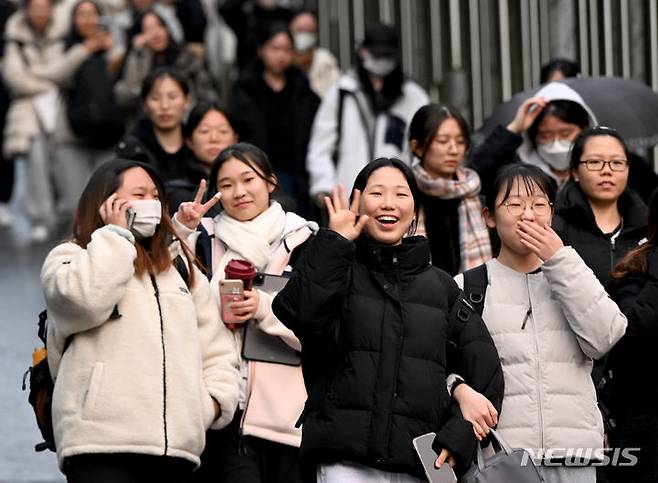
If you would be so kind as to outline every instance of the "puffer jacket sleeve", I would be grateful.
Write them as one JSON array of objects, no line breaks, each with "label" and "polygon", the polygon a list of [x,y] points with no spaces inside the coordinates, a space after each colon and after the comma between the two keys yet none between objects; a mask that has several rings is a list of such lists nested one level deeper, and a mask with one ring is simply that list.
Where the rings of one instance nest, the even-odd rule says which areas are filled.
[{"label": "puffer jacket sleeve", "polygon": [[[454,294],[452,308],[449,320],[450,325],[448,346],[447,373],[459,374],[469,386],[482,394],[493,404],[497,411],[501,411],[504,392],[504,381],[502,368],[496,347],[481,317],[466,301],[463,292],[459,290],[453,280],[446,275],[446,284],[452,282]],[[463,471],[471,464],[477,443],[471,424],[463,418],[457,402],[453,400],[448,420],[437,433],[433,446],[437,454],[445,447],[451,452],[457,462],[458,468]]]},{"label": "puffer jacket sleeve", "polygon": [[330,192],[336,182],[336,169],[332,158],[335,146],[339,136],[337,132],[338,126],[338,104],[340,97],[338,84],[335,84],[329,91],[321,103],[314,120],[311,132],[306,161],[306,167],[309,174],[309,191],[312,197],[319,193]]},{"label": "puffer jacket sleeve", "polygon": [[239,393],[239,362],[232,336],[219,317],[219,309],[215,298],[212,293],[209,282],[202,272],[195,267],[195,284],[191,291],[196,306],[201,347],[203,374],[204,382],[209,393],[219,404],[221,409],[221,414],[212,424],[211,429],[220,429],[226,426],[233,418],[237,406]]},{"label": "puffer jacket sleeve", "polygon": [[90,241],[85,249],[73,243],[65,243],[54,248],[47,257],[41,270],[41,283],[49,313],[56,322],[58,333],[64,337],[100,326],[110,318],[115,306],[123,297],[128,283],[134,275],[134,262],[136,255],[133,234],[129,231],[114,225],[106,225],[93,233]]},{"label": "puffer jacket sleeve", "polygon": [[347,287],[355,252],[355,243],[328,229],[321,229],[315,237],[309,242],[298,268],[290,280],[274,299],[272,306],[275,316],[294,333],[303,342],[305,337],[322,337],[332,333],[337,327],[342,301]]},{"label": "puffer jacket sleeve", "polygon": [[87,51],[83,44],[79,43],[64,52],[63,42],[57,49],[52,51],[52,60],[41,65],[37,65],[31,68],[33,74],[52,81],[61,87],[66,87],[71,83],[77,70],[84,61],[89,58],[91,54]]},{"label": "puffer jacket sleeve", "polygon": [[543,271],[551,288],[552,293],[562,309],[570,327],[576,335],[581,350],[589,357],[593,359],[599,359],[605,355],[624,334],[627,326],[627,320],[617,305],[609,296],[592,271],[572,247],[567,246],[561,248],[548,260],[543,264]]},{"label": "puffer jacket sleeve", "polygon": [[55,88],[55,84],[51,81],[33,74],[25,63],[20,50],[22,48],[17,41],[7,40],[4,53],[4,60],[2,64],[2,71],[3,77],[12,94],[19,97],[35,95],[43,93]]}]

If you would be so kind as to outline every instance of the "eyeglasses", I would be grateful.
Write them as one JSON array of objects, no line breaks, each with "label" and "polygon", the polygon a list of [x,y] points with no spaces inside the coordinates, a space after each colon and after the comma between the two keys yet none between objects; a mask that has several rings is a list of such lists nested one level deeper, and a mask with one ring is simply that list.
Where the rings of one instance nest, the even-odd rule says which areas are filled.
[{"label": "eyeglasses", "polygon": [[578,164],[585,164],[588,171],[602,171],[606,164],[609,166],[611,171],[620,172],[625,171],[628,167],[628,161],[624,159],[607,160],[597,159],[591,159],[587,160],[581,160]]},{"label": "eyeglasses", "polygon": [[[521,216],[528,205],[528,202],[520,198],[508,198],[503,204],[507,209],[510,215],[515,216]],[[543,216],[549,214],[552,204],[547,199],[541,198],[533,200],[530,204],[531,210],[538,216]]]}]

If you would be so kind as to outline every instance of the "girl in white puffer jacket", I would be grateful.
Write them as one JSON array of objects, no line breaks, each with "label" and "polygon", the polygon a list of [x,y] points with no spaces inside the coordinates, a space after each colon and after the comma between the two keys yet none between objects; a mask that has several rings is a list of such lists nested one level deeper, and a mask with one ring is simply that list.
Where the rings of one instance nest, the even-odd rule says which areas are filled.
[{"label": "girl in white puffer jacket", "polygon": [[[483,317],[499,352],[505,378],[503,409],[498,420],[498,431],[511,447],[528,448],[541,463],[539,469],[546,483],[594,483],[597,477],[593,466],[573,466],[577,459],[595,461],[603,459],[603,427],[591,374],[593,360],[602,357],[624,334],[628,322],[591,270],[571,247],[566,247],[550,226],[556,189],[549,176],[535,166],[516,164],[503,168],[497,175],[487,196],[484,214],[488,227],[496,229],[501,241],[501,249],[498,257],[486,263],[487,283],[483,304]],[[459,402],[465,419],[470,420],[481,439],[497,421],[487,400],[464,384],[458,384],[452,393]],[[464,286],[464,275],[457,275],[456,280],[460,286]]]}]

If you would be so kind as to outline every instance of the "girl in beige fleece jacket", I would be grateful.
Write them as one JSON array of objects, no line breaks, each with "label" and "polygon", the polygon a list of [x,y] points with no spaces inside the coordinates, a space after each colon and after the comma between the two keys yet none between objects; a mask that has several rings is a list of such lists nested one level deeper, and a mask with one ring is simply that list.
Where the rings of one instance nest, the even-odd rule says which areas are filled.
[{"label": "girl in beige fleece jacket", "polygon": [[[158,200],[165,195],[160,179],[150,166],[133,161],[117,160],[104,164],[94,173],[82,195],[75,222],[73,240],[53,248],[43,265],[41,279],[51,323],[48,328],[49,365],[55,380],[52,417],[59,464],[69,483],[96,481],[138,481],[179,482],[188,477],[199,463],[207,428],[220,429],[232,420],[238,397],[237,356],[228,331],[220,321],[217,306],[206,281],[185,245],[172,240],[174,233],[166,208]],[[184,264],[188,273],[174,266],[175,259]],[[129,223],[129,210],[136,215]]]}]

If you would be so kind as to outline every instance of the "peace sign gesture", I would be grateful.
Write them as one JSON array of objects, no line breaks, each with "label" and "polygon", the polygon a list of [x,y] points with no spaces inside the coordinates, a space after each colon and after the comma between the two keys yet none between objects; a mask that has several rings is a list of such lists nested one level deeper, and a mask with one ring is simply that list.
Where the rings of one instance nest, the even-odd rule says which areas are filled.
[{"label": "peace sign gesture", "polygon": [[191,230],[196,230],[203,216],[218,202],[221,197],[221,193],[217,192],[212,198],[205,203],[201,203],[206,189],[206,180],[201,180],[198,190],[193,200],[189,202],[184,202],[179,205],[176,217],[179,222]]},{"label": "peace sign gesture", "polygon": [[360,190],[354,190],[353,200],[350,207],[345,188],[342,184],[332,189],[332,197],[326,196],[324,198],[325,203],[329,216],[329,228],[349,240],[355,240],[361,233],[369,218],[367,215],[358,216],[358,211],[361,195]]}]

